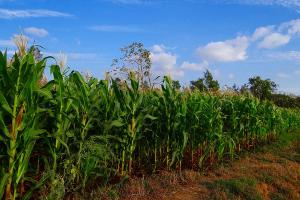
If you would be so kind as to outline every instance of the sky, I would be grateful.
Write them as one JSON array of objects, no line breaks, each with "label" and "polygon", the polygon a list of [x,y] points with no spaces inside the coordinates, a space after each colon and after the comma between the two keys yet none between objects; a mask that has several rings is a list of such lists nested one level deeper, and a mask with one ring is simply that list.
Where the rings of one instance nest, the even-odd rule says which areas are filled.
[{"label": "sky", "polygon": [[30,42],[43,46],[43,55],[52,55],[56,56],[63,52],[67,57],[67,65],[72,70],[77,70],[84,73],[90,73],[99,78],[103,78],[105,71],[111,70],[112,59],[120,57],[120,48],[135,42],[141,42],[150,51],[153,64],[153,73],[161,75],[166,74],[171,76],[176,80],[180,80],[181,84],[187,86],[191,81],[203,76],[204,70],[209,69],[220,83],[222,87],[231,86],[235,83],[239,86],[248,82],[249,77],[258,75],[265,79],[269,78],[279,85],[278,92],[292,93],[300,96],[300,0],[84,0],[0,0],[0,50],[14,51],[15,49],[12,39],[14,35],[22,33],[30,38]]}]

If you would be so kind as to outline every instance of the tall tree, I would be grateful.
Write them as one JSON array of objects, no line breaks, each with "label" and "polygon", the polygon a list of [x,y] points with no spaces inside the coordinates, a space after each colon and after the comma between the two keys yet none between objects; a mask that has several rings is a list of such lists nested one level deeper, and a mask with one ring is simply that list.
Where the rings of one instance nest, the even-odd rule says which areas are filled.
[{"label": "tall tree", "polygon": [[203,78],[199,78],[195,81],[191,81],[191,89],[193,90],[197,89],[202,92],[207,91],[206,84],[205,86],[204,80]]},{"label": "tall tree", "polygon": [[172,80],[172,85],[175,89],[179,90],[181,87],[180,82],[177,80]]},{"label": "tall tree", "polygon": [[217,80],[214,80],[212,73],[208,70],[207,69],[204,73],[204,77],[199,79],[195,81],[191,81],[191,89],[193,90],[197,88],[198,89],[203,92],[211,91],[215,91],[219,90],[219,84]]},{"label": "tall tree", "polygon": [[249,85],[249,89],[253,95],[260,99],[260,100],[269,99],[271,98],[271,94],[276,90],[277,86],[277,84],[269,79],[263,79],[259,76],[254,76],[256,77],[249,78],[248,85]]},{"label": "tall tree", "polygon": [[152,64],[150,56],[150,51],[146,49],[142,43],[135,42],[121,49],[122,56],[120,58],[114,59],[111,66],[114,68],[112,72],[114,73],[112,75],[121,80],[129,80],[129,76],[130,72],[136,73],[135,74],[135,76],[140,83],[142,87],[143,88],[152,87],[151,76],[151,66]]}]

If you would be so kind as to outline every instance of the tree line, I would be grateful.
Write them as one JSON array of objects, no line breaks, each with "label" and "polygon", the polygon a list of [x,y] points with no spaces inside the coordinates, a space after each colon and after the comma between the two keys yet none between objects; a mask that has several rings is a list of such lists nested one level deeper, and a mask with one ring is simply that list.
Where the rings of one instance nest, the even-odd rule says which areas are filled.
[{"label": "tree line", "polygon": [[[151,52],[145,48],[143,44],[135,42],[121,49],[122,57],[113,60],[112,66],[113,70],[110,71],[110,75],[120,84],[124,83],[125,81],[129,79],[128,72],[134,72],[141,84],[141,87],[145,89],[155,87],[156,84],[160,85],[159,80],[160,76],[154,76],[151,70],[152,66],[151,56]],[[260,76],[253,76],[248,79],[248,82],[239,87],[235,83],[232,87],[227,87],[227,90],[240,94],[251,94],[260,100],[268,100],[273,102],[278,106],[288,108],[300,108],[300,97],[298,96],[288,94],[278,93],[277,92],[279,85],[270,79],[265,79]],[[172,80],[173,87],[179,90],[182,89],[198,90],[201,92],[220,92],[221,90],[219,82],[214,78],[212,73],[208,69],[202,74],[204,75],[196,80],[190,81],[190,85],[187,87],[182,87],[179,80]]]}]

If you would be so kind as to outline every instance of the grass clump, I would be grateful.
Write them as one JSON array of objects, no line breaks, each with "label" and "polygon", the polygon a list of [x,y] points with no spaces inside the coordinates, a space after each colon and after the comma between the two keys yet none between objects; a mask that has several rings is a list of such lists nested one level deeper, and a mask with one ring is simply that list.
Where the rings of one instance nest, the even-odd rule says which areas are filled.
[{"label": "grass clump", "polygon": [[215,199],[219,199],[225,194],[228,199],[232,199],[232,200],[236,199],[257,200],[262,200],[262,198],[256,188],[256,181],[253,179],[243,178],[239,178],[241,179],[233,179],[227,180],[221,179],[207,185],[208,189],[211,189],[215,194]]}]

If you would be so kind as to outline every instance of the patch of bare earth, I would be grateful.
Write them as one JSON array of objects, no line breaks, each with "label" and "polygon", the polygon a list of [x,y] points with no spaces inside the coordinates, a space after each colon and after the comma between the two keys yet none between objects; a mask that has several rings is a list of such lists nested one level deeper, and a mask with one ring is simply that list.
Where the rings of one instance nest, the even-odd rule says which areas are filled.
[{"label": "patch of bare earth", "polygon": [[144,178],[131,179],[122,190],[120,193],[120,199],[128,199],[171,200],[179,200],[226,199],[281,200],[279,199],[300,200],[300,144],[299,142],[291,146],[277,151],[263,152],[252,154],[246,157],[236,160],[205,173],[206,174],[193,171],[183,171],[181,174],[172,172],[161,172],[150,177]]}]

